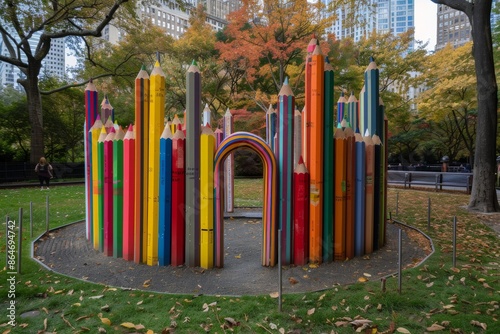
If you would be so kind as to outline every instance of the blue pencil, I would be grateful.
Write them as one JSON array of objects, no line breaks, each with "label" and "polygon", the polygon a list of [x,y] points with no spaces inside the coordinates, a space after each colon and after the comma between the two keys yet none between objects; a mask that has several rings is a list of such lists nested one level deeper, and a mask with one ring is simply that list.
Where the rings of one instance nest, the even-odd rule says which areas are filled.
[{"label": "blue pencil", "polygon": [[172,134],[169,125],[166,125],[160,139],[160,168],[159,203],[159,214],[158,257],[159,265],[164,266],[169,265],[171,261],[171,214],[172,192]]},{"label": "blue pencil", "polygon": [[355,235],[355,256],[364,256],[365,236],[365,229],[364,225],[365,219],[365,166],[366,162],[365,145],[361,134],[357,133],[355,135],[356,144],[355,142],[356,163],[355,184]]}]

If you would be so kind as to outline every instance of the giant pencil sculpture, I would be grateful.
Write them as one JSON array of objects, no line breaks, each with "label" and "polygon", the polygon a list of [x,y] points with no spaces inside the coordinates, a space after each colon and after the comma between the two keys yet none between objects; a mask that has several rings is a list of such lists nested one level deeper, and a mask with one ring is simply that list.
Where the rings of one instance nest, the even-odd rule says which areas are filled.
[{"label": "giant pencil sculpture", "polygon": [[337,102],[337,116],[336,120],[337,124],[337,127],[341,127],[341,123],[344,118],[346,106],[346,100],[344,96],[344,92],[342,91],[340,96]]},{"label": "giant pencil sculpture", "polygon": [[347,112],[349,120],[351,127],[355,133],[360,131],[359,130],[359,126],[358,117],[359,112],[358,107],[358,102],[356,98],[352,92],[347,102]]},{"label": "giant pencil sculpture", "polygon": [[143,66],[139,72],[135,80],[135,155],[135,213],[134,232],[135,236],[134,243],[134,263],[146,262],[147,248],[146,250],[147,240],[147,199],[148,193],[147,189],[148,181],[148,154],[149,132],[149,98],[150,82],[148,74]]},{"label": "giant pencil sculpture", "polygon": [[122,255],[125,260],[129,261],[133,261],[134,257],[134,231],[135,203],[134,199],[135,189],[135,140],[133,126],[130,125],[123,140],[123,248]]},{"label": "giant pencil sculpture", "polygon": [[113,108],[110,103],[106,94],[105,96],[101,103],[101,120],[106,124],[104,125],[109,124],[108,121],[109,120],[113,125],[113,121],[111,117]]},{"label": "giant pencil sculpture", "polygon": [[156,265],[158,261],[158,216],[159,212],[158,201],[159,196],[160,138],[164,128],[165,83],[165,76],[160,66],[159,61],[156,61],[153,71],[151,72],[150,79],[149,139],[148,170],[148,190],[147,251],[147,265]]},{"label": "giant pencil sculpture", "polygon": [[311,184],[310,189],[310,262],[321,263],[322,259],[323,208],[323,159],[324,119],[324,58],[319,45],[313,51],[311,63],[311,77],[310,126],[308,126],[310,133],[310,142],[307,154],[309,162],[308,168],[310,173],[310,180]]},{"label": "giant pencil sculpture", "polygon": [[379,98],[379,110],[377,114],[377,133],[380,139],[381,150],[381,154],[380,165],[375,168],[380,168],[380,217],[378,237],[378,245],[380,249],[385,243],[386,204],[386,195],[385,197],[386,189],[386,168],[387,160],[386,154],[387,140],[385,128],[385,109],[384,104],[381,98]]},{"label": "giant pencil sculpture", "polygon": [[158,252],[158,263],[162,266],[169,265],[171,261],[171,220],[172,216],[171,212],[172,208],[172,136],[170,125],[167,124],[160,138],[160,168],[159,203]]},{"label": "giant pencil sculpture", "polygon": [[[225,176],[224,183],[225,181],[224,188],[225,212],[234,212],[234,155],[232,154],[227,157],[224,163],[224,174]],[[231,112],[228,108],[224,116],[223,121],[223,126],[224,138],[229,137],[233,132],[233,120]],[[274,117],[276,123],[276,113]]]},{"label": "giant pencil sculpture", "polygon": [[176,266],[183,265],[185,260],[185,227],[184,225],[185,209],[185,138],[184,133],[181,129],[177,129],[172,140],[172,224],[172,229],[171,233],[172,237],[171,244],[171,265]]},{"label": "giant pencil sculpture", "polygon": [[125,134],[119,125],[113,139],[113,257],[122,257],[123,249],[123,188],[124,166],[124,138]]},{"label": "giant pencil sculpture", "polygon": [[335,208],[334,233],[334,261],[343,261],[345,258],[346,215],[346,194],[347,160],[346,162],[347,140],[342,128],[337,128],[335,132],[335,199],[334,204]]},{"label": "giant pencil sculpture", "polygon": [[186,229],[185,258],[187,265],[193,267],[199,265],[200,215],[199,207],[200,197],[200,186],[199,182],[200,170],[200,138],[201,116],[201,76],[197,65],[194,61],[189,67],[186,76],[187,89],[186,90],[186,113],[185,117],[186,129],[186,196],[185,205],[186,209],[185,224]]},{"label": "giant pencil sculpture", "polygon": [[86,235],[88,240],[93,241],[93,199],[92,201],[93,194],[92,171],[92,139],[90,131],[97,117],[98,101],[98,93],[91,78],[85,89],[85,132],[84,136],[85,146],[85,151],[86,193]]},{"label": "giant pencil sculpture", "polygon": [[210,126],[211,122],[211,113],[210,109],[208,105],[208,103],[206,103],[204,108],[203,111],[203,120],[202,125],[206,126]]},{"label": "giant pencil sculpture", "polygon": [[108,256],[113,256],[113,142],[115,134],[114,128],[111,128],[104,141],[103,146],[104,144],[103,161],[104,165],[103,169],[104,173],[103,201],[104,233],[104,254]]},{"label": "giant pencil sculpture", "polygon": [[98,206],[97,204],[98,212],[98,220],[99,229],[98,227],[99,235],[98,242],[99,249],[102,253],[104,250],[104,204],[104,182],[105,178],[104,161],[105,157],[104,144],[107,134],[105,127],[103,126],[97,142],[97,149],[96,151],[98,156],[97,162],[98,172],[97,170],[98,180],[98,185],[97,189],[98,199]]},{"label": "giant pencil sculpture", "polygon": [[356,168],[355,135],[351,127],[347,127],[344,131],[347,140],[346,153],[345,157],[347,166],[346,173],[346,230],[345,234],[346,246],[346,257],[351,260],[354,256],[354,252],[355,210],[355,180]]},{"label": "giant pencil sculpture", "polygon": [[214,267],[214,165],[215,139],[213,131],[208,127],[202,127],[200,142],[200,203],[200,225],[201,229],[200,234],[200,266],[206,269]]},{"label": "giant pencil sculpture", "polygon": [[93,208],[92,217],[92,229],[93,237],[92,237],[94,249],[98,250],[100,245],[99,240],[100,228],[99,224],[100,220],[99,215],[99,198],[100,200],[99,192],[101,189],[99,185],[99,168],[98,142],[103,126],[99,114],[90,131],[89,136],[91,140],[91,158],[92,162],[91,165],[92,173],[91,171],[92,179],[92,210]]},{"label": "giant pencil sculpture", "polygon": [[305,61],[305,104],[302,113],[302,135],[303,141],[302,152],[302,156],[307,167],[310,168],[310,158],[308,150],[310,149],[311,133],[310,125],[311,119],[311,110],[312,88],[312,76],[312,55],[318,43],[317,37],[313,34],[313,35],[307,47],[307,53]]},{"label": "giant pencil sculpture", "polygon": [[[366,91],[365,93],[366,99],[364,108],[367,119],[366,129],[367,127],[371,135],[376,134],[380,136],[380,132],[377,132],[377,115],[379,108],[379,71],[373,57],[370,57],[370,62],[364,74]],[[381,120],[383,121],[383,115]]]},{"label": "giant pencil sculpture", "polygon": [[293,226],[292,217],[292,191],[293,169],[293,156],[294,152],[293,145],[293,140],[294,126],[293,122],[295,106],[295,98],[286,77],[278,96],[279,101],[278,106],[278,142],[277,153],[279,173],[279,213],[282,235],[281,250],[282,248],[282,264],[290,264],[292,259],[292,230]]},{"label": "giant pencil sculpture", "polygon": [[268,109],[266,113],[266,141],[273,151],[274,151],[274,139],[276,132],[276,120],[277,116],[276,111],[272,106],[272,104],[270,104]]},{"label": "giant pencil sculpture", "polygon": [[293,164],[294,168],[297,166],[299,161],[302,156],[301,154],[302,152],[302,116],[299,110],[296,108],[294,112],[294,125],[293,144],[294,148],[293,159],[294,163]]},{"label": "giant pencil sculpture", "polygon": [[365,253],[365,207],[366,199],[365,195],[366,183],[366,156],[365,143],[361,134],[357,133],[355,135],[356,164],[355,175],[355,218],[354,238],[355,256],[363,256]]},{"label": "giant pencil sculpture", "polygon": [[301,156],[294,171],[293,188],[293,220],[294,218],[293,243],[294,247],[293,252],[293,263],[297,266],[306,264],[308,260],[309,242],[309,185],[310,181],[309,174]]},{"label": "giant pencil sculpture", "polygon": [[324,263],[333,261],[333,240],[334,218],[334,155],[334,131],[335,127],[334,112],[334,74],[333,69],[327,57],[325,57],[324,72],[324,137],[323,160],[324,181],[323,186],[323,199],[324,203],[323,210],[323,252],[322,254]]},{"label": "giant pencil sculpture", "polygon": [[374,145],[374,197],[374,214],[373,247],[374,251],[379,249],[379,230],[381,222],[380,222],[382,207],[381,196],[381,186],[380,182],[381,178],[381,158],[382,160],[381,149],[382,149],[380,139],[376,134],[372,136],[372,140]]},{"label": "giant pencil sculpture", "polygon": [[176,115],[175,114],[173,121],[171,123],[171,130],[172,134],[175,134],[176,131],[182,127],[181,122],[178,116]]},{"label": "giant pencil sculpture", "polygon": [[365,143],[366,161],[366,165],[365,169],[366,173],[365,200],[365,253],[370,255],[373,251],[374,223],[374,179],[375,157],[374,146],[373,141],[367,129],[365,135],[363,139]]}]

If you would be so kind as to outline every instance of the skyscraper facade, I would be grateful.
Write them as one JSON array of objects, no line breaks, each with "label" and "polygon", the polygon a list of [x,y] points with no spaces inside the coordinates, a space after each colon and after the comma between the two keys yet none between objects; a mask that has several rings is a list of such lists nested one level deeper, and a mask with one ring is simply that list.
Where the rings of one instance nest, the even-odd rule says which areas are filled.
[{"label": "skyscraper facade", "polygon": [[[358,42],[361,38],[366,37],[374,31],[381,33],[389,33],[396,35],[406,32],[414,27],[414,0],[368,0],[366,4],[360,5],[353,12],[348,8],[344,7],[337,10],[336,13],[337,18],[331,27],[327,32],[334,33],[337,39],[341,39],[349,37]],[[333,0],[322,0],[326,6]],[[412,44],[409,49],[413,49],[414,45]]]},{"label": "skyscraper facade", "polygon": [[[42,67],[40,73],[40,78],[51,76],[53,76],[64,79],[66,75],[65,68],[65,43],[64,39],[53,39],[51,43],[51,48],[45,59],[42,62]],[[2,87],[9,86],[22,91],[22,87],[17,82],[18,79],[23,77],[23,73],[16,66],[0,61],[0,84]],[[36,45],[37,47],[42,32],[36,32],[29,41],[32,53],[35,53]],[[3,40],[0,37],[0,51],[2,55],[9,56],[7,48]],[[22,61],[26,62],[28,58],[23,54],[21,54]]]}]

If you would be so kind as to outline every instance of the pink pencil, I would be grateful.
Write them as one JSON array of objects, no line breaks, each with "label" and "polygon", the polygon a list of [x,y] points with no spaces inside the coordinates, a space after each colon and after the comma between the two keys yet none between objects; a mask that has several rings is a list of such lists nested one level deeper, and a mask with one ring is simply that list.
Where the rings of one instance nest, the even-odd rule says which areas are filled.
[{"label": "pink pencil", "polygon": [[124,162],[123,187],[123,257],[125,260],[132,261],[134,257],[134,202],[135,192],[134,188],[135,178],[135,163],[134,165],[135,157],[135,138],[132,125],[130,125],[124,139],[124,154],[123,158]]},{"label": "pink pencil", "polygon": [[112,127],[109,132],[104,141],[104,216],[104,254],[108,256],[113,256],[113,141],[115,134],[114,128]]}]

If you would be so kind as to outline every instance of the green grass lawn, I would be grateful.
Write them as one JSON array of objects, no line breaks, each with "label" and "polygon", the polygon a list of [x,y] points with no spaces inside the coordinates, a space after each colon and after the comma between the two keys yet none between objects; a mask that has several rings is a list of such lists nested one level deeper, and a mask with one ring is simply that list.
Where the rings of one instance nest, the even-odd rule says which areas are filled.
[{"label": "green grass lawn", "polygon": [[[17,328],[8,326],[7,309],[10,299],[7,295],[9,287],[5,265],[6,251],[5,222],[0,232],[1,266],[0,284],[1,298],[0,333],[96,333],[100,332],[115,333],[231,333],[352,333],[363,326],[371,328],[370,333],[422,333],[441,328],[443,333],[500,333],[500,243],[494,232],[482,223],[482,219],[499,219],[499,215],[480,215],[468,213],[464,208],[468,200],[468,195],[391,189],[388,193],[388,208],[393,217],[421,229],[433,239],[436,251],[425,263],[415,268],[404,270],[402,278],[402,294],[398,293],[397,278],[388,278],[386,292],[382,292],[380,281],[359,282],[319,292],[284,295],[282,313],[278,309],[278,299],[270,295],[233,297],[162,294],[145,291],[128,290],[85,282],[48,271],[29,258],[31,244],[29,208],[31,200],[33,209],[33,237],[43,233],[47,227],[45,207],[48,194],[50,206],[50,228],[84,219],[84,185],[53,186],[50,191],[42,191],[38,188],[8,189],[0,190],[0,212],[18,222],[19,208],[23,207],[23,273],[16,275],[15,295]],[[261,205],[262,180],[235,180],[235,205],[248,207]],[[452,267],[452,217],[457,216],[457,267]],[[429,197],[432,203],[431,228],[427,231],[427,206]],[[19,318],[27,311],[36,311],[33,317]],[[399,199],[398,214],[396,218],[396,195]]]}]

